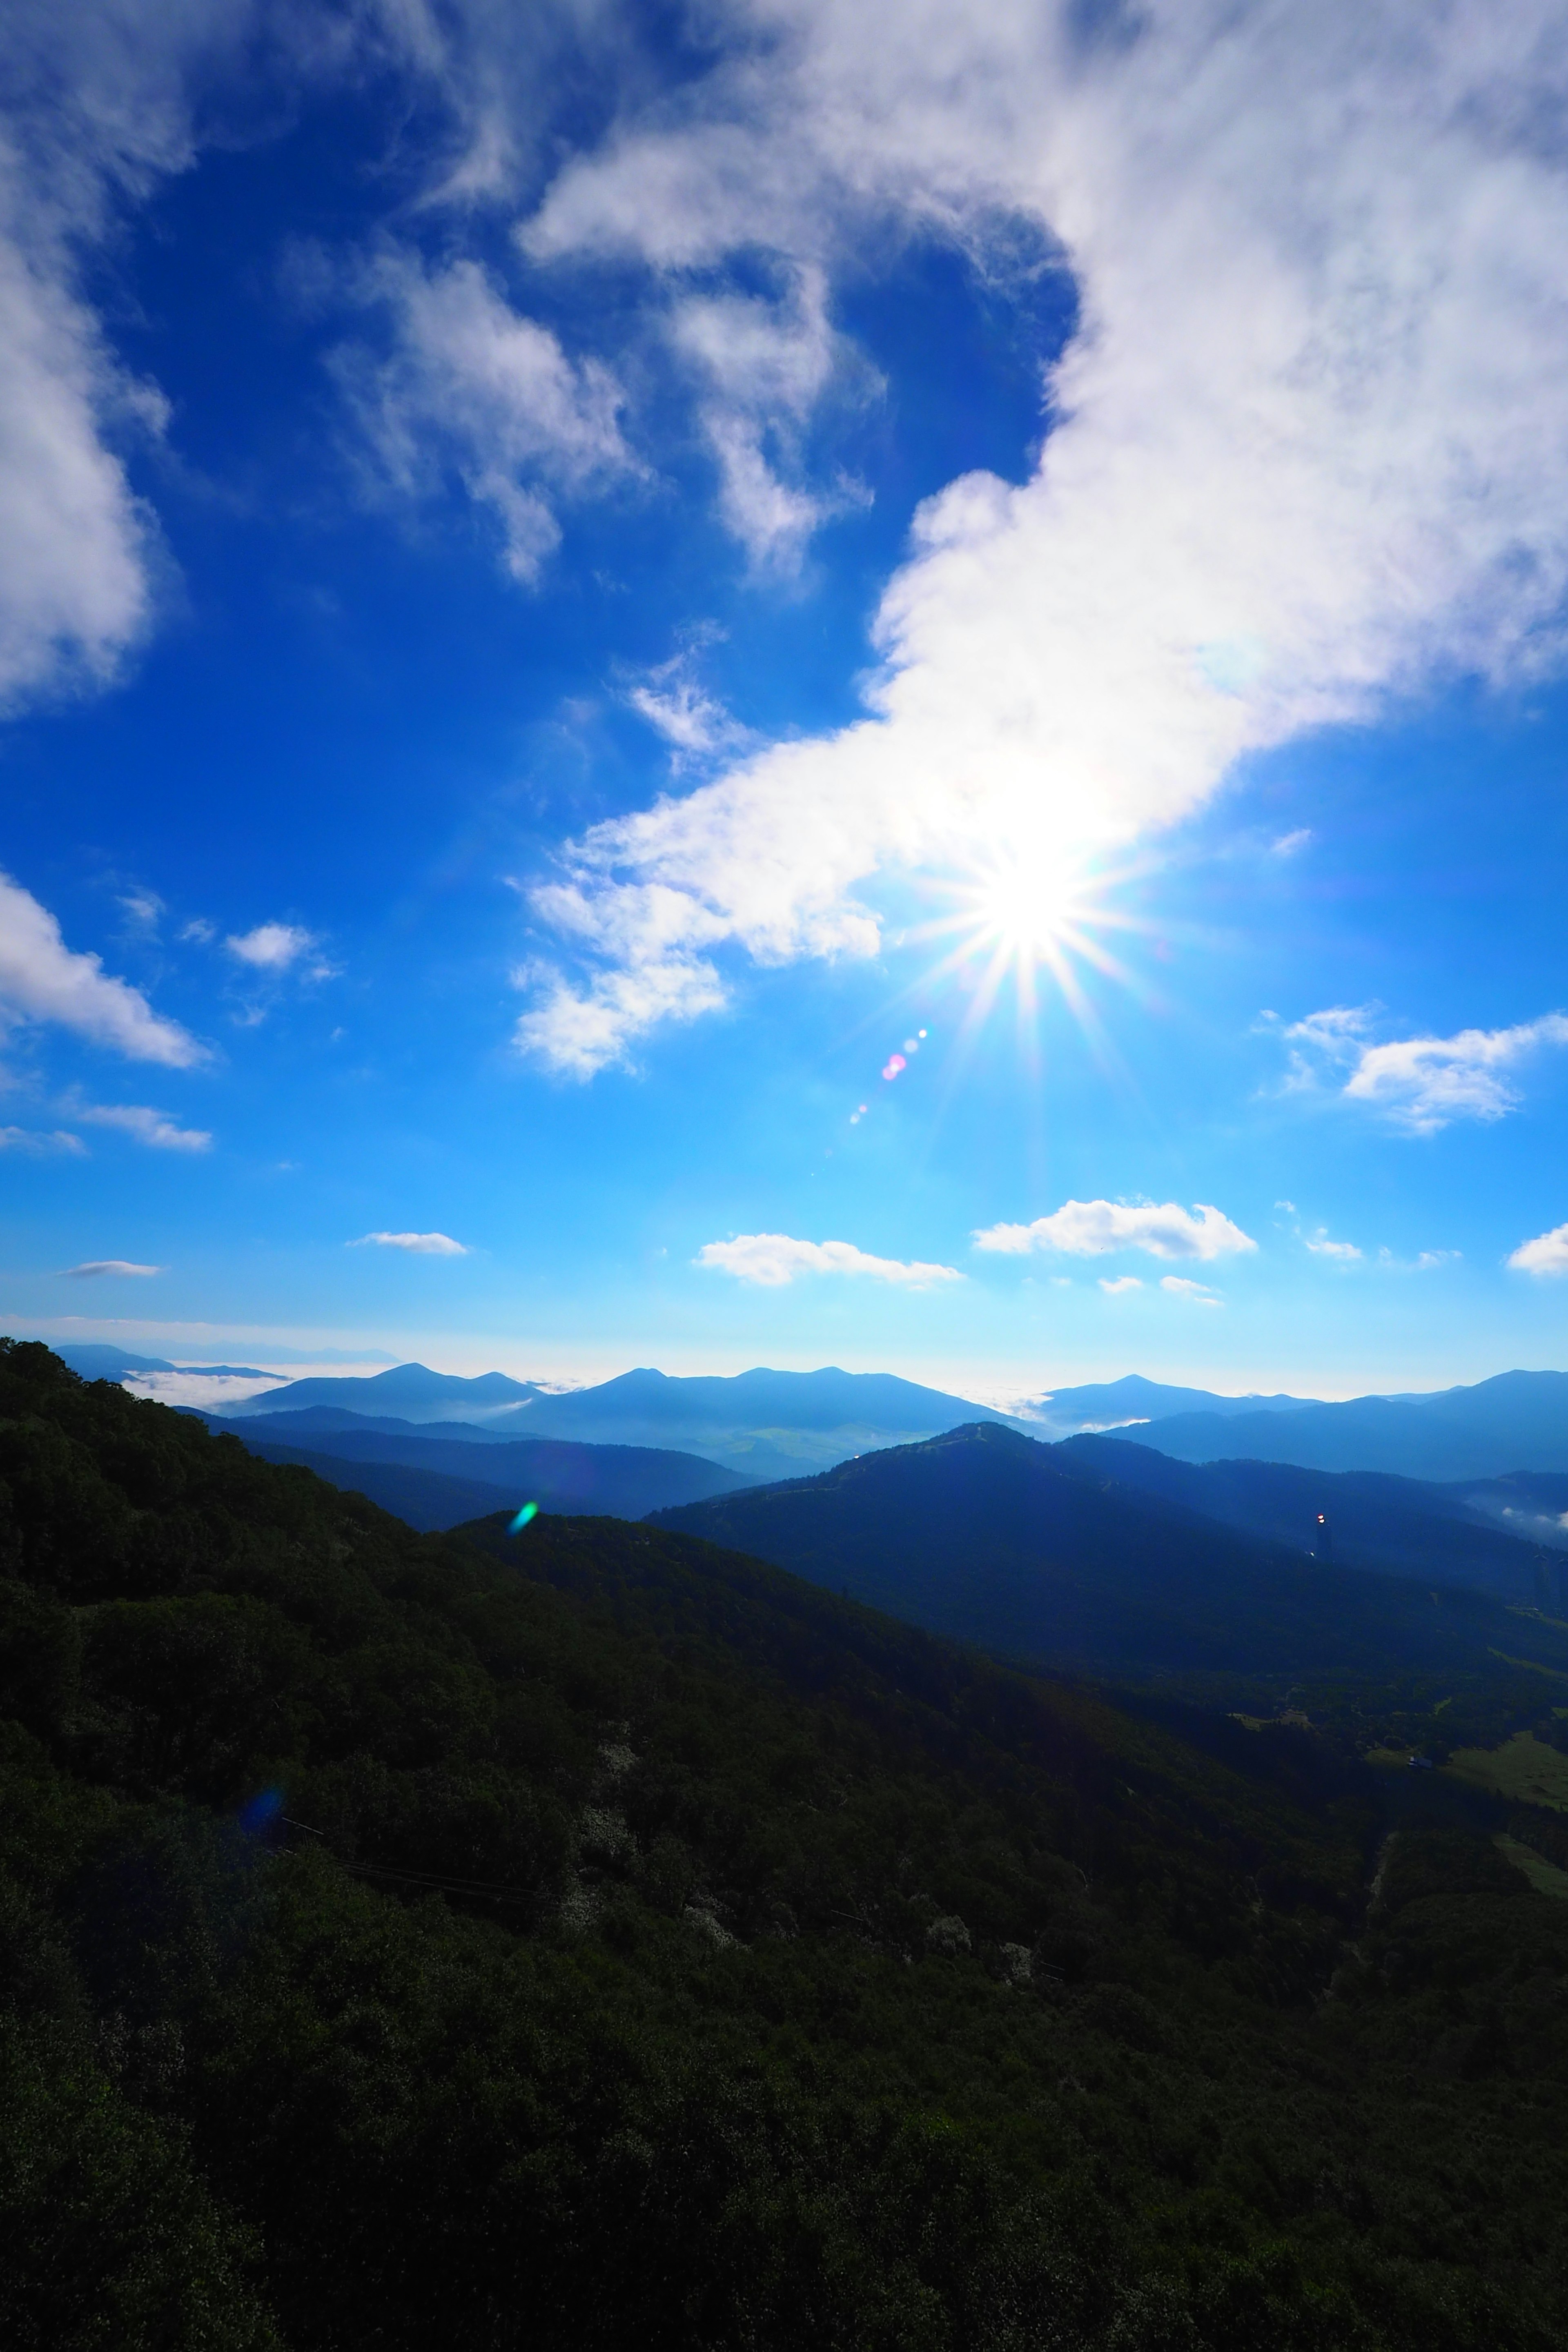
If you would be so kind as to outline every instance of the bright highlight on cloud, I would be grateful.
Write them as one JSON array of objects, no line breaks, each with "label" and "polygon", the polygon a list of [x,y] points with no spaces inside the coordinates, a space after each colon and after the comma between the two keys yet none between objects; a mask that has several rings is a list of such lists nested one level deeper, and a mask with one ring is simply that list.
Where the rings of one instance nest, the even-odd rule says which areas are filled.
[{"label": "bright highlight on cloud", "polygon": [[1506,1264],[1511,1268],[1536,1276],[1568,1275],[1568,1223],[1521,1244],[1509,1257]]},{"label": "bright highlight on cloud", "polygon": [[1423,1036],[1382,1043],[1370,1042],[1377,1007],[1333,1007],[1310,1015],[1283,1031],[1292,1043],[1290,1090],[1309,1091],[1326,1076],[1342,1080],[1342,1096],[1384,1112],[1394,1126],[1412,1134],[1431,1136],[1459,1118],[1495,1122],[1519,1108],[1521,1097],[1511,1075],[1543,1048],[1568,1045],[1568,1016],[1554,1012],[1531,1022],[1498,1030],[1468,1029],[1447,1038]]},{"label": "bright highlight on cloud", "polygon": [[210,1150],[214,1139],[209,1131],[181,1128],[167,1115],[144,1106],[74,1106],[68,1114],[85,1123],[118,1129],[149,1148],[201,1154]]},{"label": "bright highlight on cloud", "polygon": [[911,1289],[923,1289],[964,1279],[959,1270],[938,1264],[897,1261],[870,1255],[844,1241],[812,1242],[780,1234],[754,1234],[704,1244],[694,1262],[699,1265],[716,1268],[742,1281],[763,1287],[782,1287],[805,1275],[831,1275],[866,1277]]},{"label": "bright highlight on cloud", "polygon": [[446,1234],[438,1232],[426,1233],[376,1231],[365,1234],[348,1245],[353,1247],[374,1245],[393,1248],[413,1254],[451,1257],[468,1254],[467,1247]]},{"label": "bright highlight on cloud", "polygon": [[[953,10],[921,0],[899,18],[843,0],[773,8],[763,50],[751,14],[710,20],[736,47],[647,125],[623,112],[602,149],[563,169],[523,236],[537,259],[640,264],[658,300],[742,253],[772,255],[784,278],[826,268],[880,223],[942,224],[982,257],[1021,231],[1058,241],[1079,291],[1079,329],[1051,376],[1052,427],[1026,483],[968,475],[926,503],[876,618],[868,717],[834,733],[753,752],[698,792],[592,827],[564,852],[583,982],[550,981],[522,1041],[578,1076],[618,1059],[659,1020],[689,1018],[723,999],[721,950],[767,962],[875,951],[877,877],[905,868],[958,869],[987,845],[1047,879],[1073,849],[1163,828],[1202,803],[1236,761],[1464,670],[1498,682],[1561,670],[1568,534],[1568,325],[1557,278],[1568,232],[1568,181],[1531,128],[1568,93],[1568,42],[1547,0],[1415,13],[1395,0],[1294,10],[1157,0],[1125,18],[1057,4]],[[724,343],[727,396],[786,419],[806,380],[736,330]],[[1392,1063],[1368,1066],[1363,1088],[1392,1107],[1436,1098]]]},{"label": "bright highlight on cloud", "polygon": [[1068,1200],[1058,1211],[1027,1223],[1002,1223],[974,1233],[974,1246],[987,1252],[1016,1255],[1039,1252],[1090,1256],[1135,1248],[1161,1259],[1208,1261],[1256,1250],[1258,1244],[1215,1207],[1198,1203],[1190,1212],[1174,1203]]},{"label": "bright highlight on cloud", "polygon": [[104,1276],[118,1277],[153,1277],[166,1272],[167,1268],[153,1265],[112,1259],[100,1261],[87,1261],[62,1271],[70,1277],[89,1278]]},{"label": "bright highlight on cloud", "polygon": [[9,1022],[52,1023],[130,1058],[187,1068],[205,1059],[204,1050],[182,1026],[154,1013],[141,991],[106,972],[98,955],[73,951],[65,945],[58,920],[21,886],[0,873],[0,1033]]}]

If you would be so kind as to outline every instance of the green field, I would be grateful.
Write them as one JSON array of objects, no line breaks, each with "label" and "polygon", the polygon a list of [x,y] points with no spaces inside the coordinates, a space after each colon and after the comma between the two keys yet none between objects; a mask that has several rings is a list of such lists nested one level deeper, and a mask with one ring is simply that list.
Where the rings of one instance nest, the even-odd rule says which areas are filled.
[{"label": "green field", "polygon": [[1492,1840],[1498,1850],[1521,1871],[1537,1891],[1558,1899],[1568,1899],[1568,1872],[1552,1864],[1530,1846],[1504,1833],[1500,1833]]},{"label": "green field", "polygon": [[1455,1751],[1446,1769],[1453,1776],[1489,1789],[1514,1801],[1545,1806],[1568,1811],[1568,1757],[1525,1730],[1494,1749],[1463,1748]]}]

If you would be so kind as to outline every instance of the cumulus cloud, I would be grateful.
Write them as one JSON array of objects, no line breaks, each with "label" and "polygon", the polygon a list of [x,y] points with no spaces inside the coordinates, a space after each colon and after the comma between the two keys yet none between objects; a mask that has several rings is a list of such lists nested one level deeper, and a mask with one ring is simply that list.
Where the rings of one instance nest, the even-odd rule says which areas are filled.
[{"label": "cumulus cloud", "polygon": [[62,1271],[70,1277],[91,1278],[105,1276],[119,1277],[152,1277],[166,1272],[167,1268],[153,1265],[112,1259],[100,1261],[87,1261]]},{"label": "cumulus cloud", "polygon": [[717,1269],[758,1286],[781,1287],[805,1275],[832,1275],[868,1277],[910,1289],[923,1289],[964,1279],[958,1270],[938,1264],[898,1261],[870,1255],[844,1241],[813,1242],[780,1234],[754,1234],[704,1244],[694,1263]]},{"label": "cumulus cloud", "polygon": [[1044,1252],[1096,1256],[1133,1248],[1162,1259],[1208,1261],[1257,1250],[1257,1243],[1215,1206],[1198,1203],[1189,1212],[1174,1202],[1116,1202],[1102,1199],[1088,1202],[1069,1200],[1057,1212],[1026,1223],[1002,1223],[973,1233],[974,1246],[984,1251],[1007,1255]]},{"label": "cumulus cloud", "polygon": [[438,1232],[426,1233],[376,1231],[363,1235],[348,1246],[379,1245],[415,1254],[451,1257],[468,1254],[467,1247],[447,1235]]},{"label": "cumulus cloud", "polygon": [[1144,1286],[1141,1278],[1130,1276],[1117,1277],[1099,1277],[1099,1287],[1108,1296],[1115,1297],[1140,1290]]},{"label": "cumulus cloud", "polygon": [[0,873],[0,1019],[55,1024],[131,1058],[186,1068],[205,1058],[202,1047],[181,1025],[154,1013],[140,991],[105,971],[98,955],[68,950],[58,920],[21,886]]},{"label": "cumulus cloud", "polygon": [[1509,1267],[1536,1276],[1568,1275],[1568,1224],[1563,1224],[1522,1244],[1511,1253],[1507,1261]]},{"label": "cumulus cloud", "polygon": [[1542,1048],[1568,1045],[1568,1016],[1556,1013],[1500,1030],[1468,1029],[1447,1038],[1428,1035],[1372,1043],[1377,1006],[1328,1008],[1286,1028],[1284,1035],[1294,1042],[1289,1089],[1312,1089],[1327,1072],[1341,1080],[1341,1096],[1381,1110],[1394,1126],[1413,1134],[1432,1135],[1458,1118],[1494,1122],[1518,1108],[1521,1098],[1512,1075]]},{"label": "cumulus cloud", "polygon": [[211,1149],[214,1137],[207,1131],[179,1127],[170,1116],[145,1106],[117,1105],[108,1106],[81,1105],[72,1107],[68,1114],[83,1122],[121,1131],[149,1148],[200,1154]]},{"label": "cumulus cloud", "polygon": [[426,496],[450,472],[494,517],[501,530],[503,568],[518,583],[532,585],[560,539],[551,495],[637,468],[618,423],[625,397],[613,373],[595,359],[572,360],[552,331],[515,310],[485,269],[467,259],[431,268],[411,252],[389,248],[368,266],[357,284],[361,299],[378,307],[391,324],[391,348],[378,356],[358,344],[338,353],[337,374],[386,481],[408,496]]},{"label": "cumulus cloud", "polygon": [[1223,1302],[1219,1296],[1209,1287],[1190,1278],[1168,1276],[1160,1278],[1160,1286],[1163,1290],[1194,1304],[1214,1307],[1221,1306]]},{"label": "cumulus cloud", "polygon": [[[687,955],[699,933],[763,960],[875,951],[879,920],[864,896],[889,868],[946,866],[996,839],[1045,870],[1068,849],[1167,825],[1205,801],[1237,760],[1464,671],[1498,682],[1561,668],[1568,546],[1568,320],[1556,281],[1568,231],[1568,182],[1533,127],[1568,94],[1568,28],[1546,0],[1417,13],[1397,4],[1236,12],[1222,0],[1153,0],[1115,30],[1069,0],[963,10],[921,0],[898,14],[848,0],[801,0],[771,10],[765,46],[746,13],[715,68],[647,121],[623,109],[602,149],[566,166],[525,233],[530,252],[550,261],[629,257],[670,288],[759,250],[792,269],[833,266],[888,219],[950,235],[987,262],[993,228],[1055,242],[1079,293],[1078,331],[1051,374],[1040,461],[1022,485],[971,474],[927,502],[876,618],[868,717],[834,733],[750,754],[701,791],[594,830],[569,853],[582,888],[598,903],[631,893],[608,934],[636,929],[636,892],[656,881],[682,899],[692,929],[658,952]],[[709,999],[672,992],[670,1016],[689,1017]]]},{"label": "cumulus cloud", "polygon": [[257,973],[276,976],[301,967],[307,979],[319,980],[334,977],[334,969],[321,952],[321,942],[317,935],[300,926],[268,920],[245,933],[228,936],[223,943],[230,955]]}]

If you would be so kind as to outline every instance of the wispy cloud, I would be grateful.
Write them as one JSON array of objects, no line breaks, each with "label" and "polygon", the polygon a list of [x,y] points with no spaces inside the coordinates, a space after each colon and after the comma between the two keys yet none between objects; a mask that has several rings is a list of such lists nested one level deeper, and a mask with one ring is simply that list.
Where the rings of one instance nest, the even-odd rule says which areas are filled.
[{"label": "wispy cloud", "polygon": [[73,951],[65,945],[58,921],[20,885],[0,873],[0,1026],[7,1020],[56,1024],[129,1058],[187,1068],[205,1058],[203,1047],[180,1024],[154,1013],[141,991],[105,971],[97,954]]},{"label": "wispy cloud", "polygon": [[214,1137],[208,1131],[179,1127],[170,1116],[146,1106],[110,1105],[70,1105],[68,1114],[84,1123],[120,1130],[148,1148],[199,1154],[210,1150]]},{"label": "wispy cloud", "polygon": [[1309,1253],[1343,1264],[1361,1262],[1363,1255],[1360,1247],[1353,1244],[1331,1238],[1325,1228],[1320,1228],[1315,1234],[1301,1234],[1300,1238]]},{"label": "wispy cloud", "polygon": [[1131,1276],[1117,1277],[1100,1277],[1098,1286],[1107,1296],[1115,1297],[1141,1290],[1144,1286],[1141,1278]]},{"label": "wispy cloud", "polygon": [[1161,1277],[1160,1286],[1163,1290],[1193,1304],[1216,1308],[1224,1304],[1221,1297],[1211,1288],[1190,1278],[1170,1276]]},{"label": "wispy cloud", "polygon": [[1258,1244],[1216,1207],[1199,1203],[1189,1211],[1173,1202],[1068,1201],[1058,1211],[1027,1223],[1002,1223],[973,1233],[974,1246],[984,1251],[1010,1255],[1045,1252],[1090,1256],[1135,1248],[1162,1259],[1212,1261],[1220,1257],[1256,1251]]},{"label": "wispy cloud", "polygon": [[1522,1244],[1512,1252],[1506,1262],[1509,1267],[1538,1276],[1568,1275],[1568,1223]]},{"label": "wispy cloud", "polygon": [[786,293],[777,301],[749,295],[692,297],[677,305],[669,328],[675,347],[697,371],[703,386],[700,417],[720,471],[721,516],[756,565],[788,573],[798,569],[805,545],[820,522],[845,501],[801,481],[799,434],[837,365],[846,366],[850,347],[840,343],[827,321],[826,273],[812,264],[792,271]]},{"label": "wispy cloud", "polygon": [[13,1125],[0,1128],[0,1150],[16,1152],[33,1158],[62,1153],[71,1156],[85,1156],[85,1147],[75,1134],[66,1130],[42,1131],[29,1130]]},{"label": "wispy cloud", "polygon": [[627,689],[627,703],[669,744],[677,773],[699,761],[708,761],[734,751],[747,740],[747,731],[717,699],[701,686],[694,673],[695,647],[688,647],[654,667]]},{"label": "wispy cloud", "polygon": [[561,539],[552,499],[611,476],[639,470],[619,426],[625,394],[612,373],[595,359],[572,360],[553,332],[514,310],[487,270],[467,259],[431,268],[414,252],[388,247],[353,278],[353,292],[388,321],[391,341],[380,353],[362,343],[341,350],[335,362],[340,382],[385,481],[407,497],[425,497],[453,475],[500,526],[504,570],[521,584],[532,585]]},{"label": "wispy cloud", "polygon": [[375,1231],[360,1237],[348,1246],[379,1245],[414,1254],[451,1257],[469,1254],[466,1246],[443,1233]]},{"label": "wispy cloud", "polygon": [[160,1265],[114,1259],[98,1261],[88,1261],[62,1270],[65,1275],[78,1278],[115,1277],[153,1277],[166,1272],[167,1268]]},{"label": "wispy cloud", "polygon": [[1370,1006],[1327,1008],[1283,1029],[1292,1045],[1288,1091],[1311,1092],[1329,1079],[1344,1100],[1362,1103],[1384,1114],[1394,1127],[1413,1135],[1432,1135],[1458,1119],[1494,1122],[1519,1108],[1521,1097],[1512,1075],[1542,1049],[1568,1045],[1568,1016],[1554,1012],[1527,1023],[1496,1030],[1468,1029],[1450,1036],[1422,1035],[1374,1043],[1381,1007]]},{"label": "wispy cloud", "polygon": [[865,1277],[911,1289],[923,1289],[964,1279],[959,1270],[938,1264],[900,1261],[873,1255],[847,1242],[832,1240],[817,1243],[780,1234],[752,1234],[705,1244],[693,1263],[722,1271],[744,1282],[765,1287],[781,1287],[804,1276],[821,1275]]}]

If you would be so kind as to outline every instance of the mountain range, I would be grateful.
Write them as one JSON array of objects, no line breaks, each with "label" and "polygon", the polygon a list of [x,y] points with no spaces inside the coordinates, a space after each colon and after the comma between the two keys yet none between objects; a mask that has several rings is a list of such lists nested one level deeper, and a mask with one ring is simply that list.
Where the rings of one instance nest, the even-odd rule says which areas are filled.
[{"label": "mountain range", "polygon": [[965,1638],[1017,1661],[1113,1674],[1262,1674],[1288,1681],[1308,1673],[1372,1672],[1378,1664],[1451,1670],[1497,1654],[1537,1659],[1552,1672],[1568,1674],[1568,1628],[1531,1611],[1531,1548],[1492,1530],[1472,1529],[1494,1582],[1507,1582],[1506,1552],[1517,1555],[1510,1604],[1464,1581],[1376,1572],[1308,1557],[1302,1530],[1295,1544],[1223,1522],[1184,1499],[1106,1475],[1113,1444],[1046,1445],[993,1423],[974,1423],[910,1447],[884,1450],[806,1479],[660,1512],[654,1522],[753,1556],[937,1633]]},{"label": "mountain range", "polygon": [[[259,1434],[264,1421],[235,1431],[250,1452],[262,1459],[308,1467],[340,1489],[359,1492],[420,1531],[446,1530],[472,1518],[531,1502],[542,1512],[638,1519],[658,1508],[740,1490],[751,1482],[707,1460],[674,1450],[587,1444],[541,1439],[502,1441],[482,1446],[425,1436],[410,1425],[406,1435],[374,1428],[337,1429],[319,1451]],[[226,1426],[215,1416],[203,1416],[216,1433]]]},{"label": "mountain range", "polygon": [[1375,1470],[1424,1480],[1494,1479],[1519,1471],[1568,1473],[1568,1372],[1512,1370],[1478,1383],[1415,1398],[1363,1397],[1341,1402],[1302,1404],[1288,1411],[1221,1413],[1213,1408],[1160,1417],[1152,1430],[1128,1433],[1181,1459],[1194,1462],[1247,1457],[1329,1471]]}]

